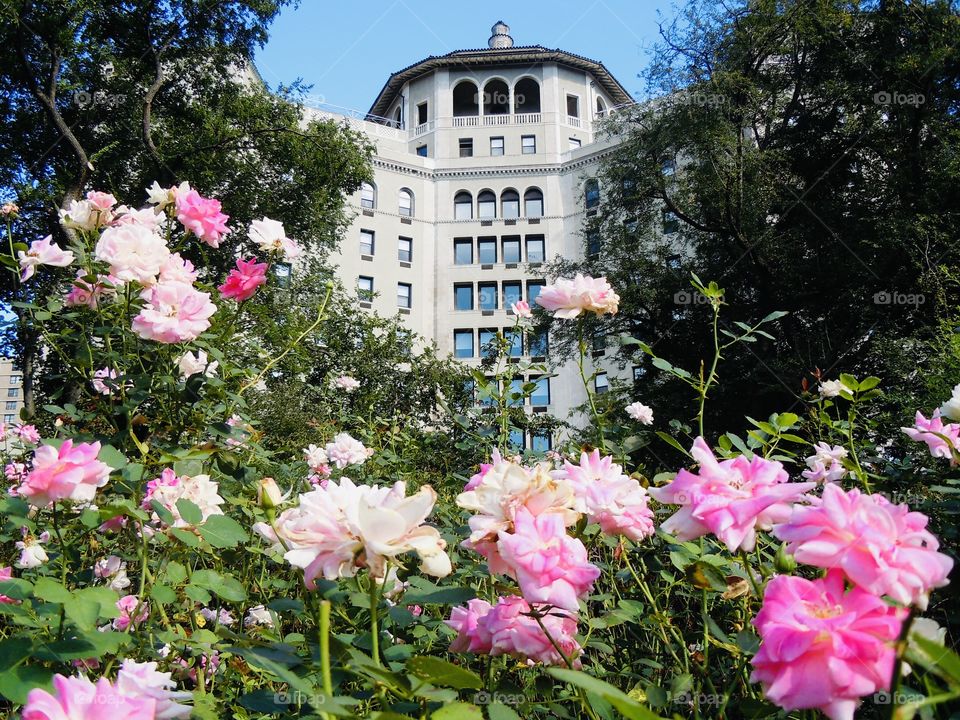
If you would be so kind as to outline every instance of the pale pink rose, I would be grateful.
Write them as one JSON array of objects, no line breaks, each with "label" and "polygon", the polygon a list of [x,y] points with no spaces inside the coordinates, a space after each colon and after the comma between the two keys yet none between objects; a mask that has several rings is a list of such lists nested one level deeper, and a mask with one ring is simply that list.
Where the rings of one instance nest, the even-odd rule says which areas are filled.
[{"label": "pale pink rose", "polygon": [[187,284],[191,284],[196,281],[198,274],[192,262],[181,257],[179,253],[174,253],[169,255],[161,267],[159,273],[159,282],[178,282]]},{"label": "pale pink rose", "polygon": [[654,418],[652,409],[640,402],[635,402],[625,407],[626,412],[632,419],[645,425],[652,425]]},{"label": "pale pink rose", "polygon": [[11,202],[4,202],[0,207],[0,216],[7,217],[16,217],[19,213],[19,207],[15,203]]},{"label": "pale pink rose", "polygon": [[125,658],[117,675],[116,688],[120,693],[133,698],[149,698],[156,702],[155,720],[177,720],[189,718],[193,708],[180,703],[192,699],[192,693],[183,691],[175,691],[176,685],[169,672],[158,672],[156,662],[139,663]]},{"label": "pale pink rose", "polygon": [[135,224],[144,227],[152,232],[156,232],[160,230],[165,221],[165,216],[156,212],[154,208],[133,209],[125,205],[120,205],[114,211],[115,216],[112,225]]},{"label": "pale pink rose", "polygon": [[120,387],[116,381],[119,376],[115,369],[105,367],[97,370],[93,374],[93,379],[91,383],[95,391],[100,394],[111,396]]},{"label": "pale pink rose", "polygon": [[[575,618],[568,614],[554,609],[533,608],[522,598],[516,596],[500,597],[497,603],[481,621],[490,635],[491,649],[490,654],[495,656],[505,654],[524,659],[530,664],[538,662],[547,665],[566,666],[568,659],[576,669],[581,665],[579,657],[582,650],[575,638],[577,627]],[[542,614],[541,620],[549,635],[544,630],[532,615],[535,612]],[[554,641],[566,658],[559,654],[554,646]]]},{"label": "pale pink rose", "polygon": [[184,195],[191,191],[189,183],[185,181],[176,186],[172,186],[168,188],[162,188],[157,181],[154,181],[151,187],[147,188],[148,203],[156,206],[155,211],[159,214],[169,205],[173,205],[178,195]]},{"label": "pale pink rose", "polygon": [[112,625],[113,629],[121,632],[125,631],[132,626],[135,627],[148,619],[149,613],[149,602],[141,602],[136,595],[125,595],[116,602],[116,608],[120,611],[120,615],[112,621]]},{"label": "pale pink rose", "polygon": [[615,315],[618,310],[619,297],[604,277],[598,278],[577,274],[574,279],[558,278],[555,283],[545,286],[537,297],[536,302],[547,310],[554,312],[556,317],[566,319],[575,318],[584,312],[593,312],[599,315],[607,313]]},{"label": "pale pink rose", "polygon": [[120,557],[112,555],[95,562],[94,571],[95,576],[102,579],[109,580],[109,587],[118,592],[130,586],[131,582],[126,573],[126,563],[122,561]]},{"label": "pale pink rose", "polygon": [[109,224],[114,217],[110,211],[99,208],[88,200],[72,200],[66,209],[60,209],[58,213],[61,224],[65,227],[90,232]]},{"label": "pale pink rose", "polygon": [[881,598],[856,587],[845,593],[842,572],[832,570],[825,578],[813,580],[790,576],[776,576],[767,584],[762,607],[753,622],[761,639],[760,648],[751,661],[754,668],[750,681],[762,683],[766,698],[786,710],[817,708],[832,720],[852,720],[861,697],[889,688],[895,656],[893,645],[900,632],[905,611],[887,605]]},{"label": "pale pink rose", "polygon": [[795,506],[788,521],[774,527],[774,535],[788,543],[787,549],[799,562],[819,567],[841,569],[851,582],[874,594],[887,595],[901,603],[926,607],[930,590],[947,585],[954,560],[938,551],[939,544],[935,536],[926,529],[928,518],[922,513],[910,511],[906,504],[894,505],[880,494],[866,495],[855,489],[845,492],[836,484],[826,484],[823,490],[823,497],[810,506]]},{"label": "pale pink rose", "polygon": [[48,557],[42,545],[48,542],[50,536],[49,532],[44,532],[37,536],[32,535],[27,528],[21,528],[22,540],[15,543],[17,550],[21,551],[21,556],[15,564],[17,568],[25,569],[36,568],[48,561]]},{"label": "pale pink rose", "polygon": [[351,393],[360,387],[360,382],[348,375],[342,375],[330,381],[331,388],[342,390],[347,393]]},{"label": "pale pink rose", "polygon": [[952,389],[951,397],[939,407],[940,416],[956,421],[960,421],[960,383]]},{"label": "pale pink rose", "polygon": [[78,270],[76,278],[72,282],[70,289],[64,296],[64,304],[69,307],[85,306],[91,309],[95,309],[99,306],[101,297],[114,295],[115,291],[109,277],[105,275],[97,275],[97,280],[91,284],[86,278],[91,276],[84,270]]},{"label": "pale pink rose", "polygon": [[825,442],[819,442],[814,446],[815,454],[804,459],[809,469],[802,471],[802,476],[811,482],[835,482],[841,480],[848,472],[842,464],[842,460],[847,457],[847,450],[840,445],[832,446]]},{"label": "pale pink rose", "polygon": [[225,423],[231,430],[232,437],[228,437],[224,443],[229,447],[236,448],[245,446],[248,439],[253,435],[254,431],[253,427],[238,415],[233,414]]},{"label": "pale pink rose", "polygon": [[157,701],[150,697],[124,695],[105,678],[101,678],[95,684],[85,677],[67,677],[58,674],[53,676],[54,694],[37,687],[29,692],[21,716],[22,720],[103,720],[108,717],[112,720],[156,720]]},{"label": "pale pink rose", "polygon": [[36,449],[32,463],[32,468],[17,490],[18,495],[37,507],[48,506],[57,501],[67,499],[76,502],[91,502],[97,490],[108,482],[110,467],[96,459],[100,449],[100,442],[75,444],[69,439],[64,441],[58,450],[46,444]]},{"label": "pale pink rose", "polygon": [[211,326],[209,318],[218,310],[211,301],[209,294],[197,290],[188,284],[176,282],[164,282],[144,291],[143,297],[147,302],[138,315],[134,318],[132,326],[134,332],[142,338],[168,344],[192,341]]},{"label": "pale pink rose", "polygon": [[496,447],[492,452],[492,463],[481,463],[479,471],[471,477],[464,487],[464,491],[470,491],[476,488],[483,480],[487,473],[497,465],[503,462],[503,458]]},{"label": "pale pink rose", "polygon": [[26,464],[19,462],[9,462],[4,468],[4,474],[7,480],[14,484],[18,484],[22,482],[27,473]]},{"label": "pale pink rose", "polygon": [[31,424],[21,424],[14,425],[10,430],[11,434],[26,442],[33,444],[39,443],[40,439],[40,435],[35,426]]},{"label": "pale pink rose", "polygon": [[[148,482],[143,502],[144,509],[150,509],[155,500],[173,515],[173,527],[184,528],[193,527],[182,518],[176,503],[181,499],[186,499],[194,503],[202,513],[201,524],[213,515],[223,515],[222,505],[225,501],[219,494],[219,485],[206,474],[191,476],[179,476],[170,468],[166,468],[157,479]],[[160,518],[155,513],[153,520],[155,524],[160,524]]]},{"label": "pale pink rose", "polygon": [[492,609],[492,605],[486,601],[478,598],[468,600],[466,607],[454,607],[451,611],[450,618],[444,623],[457,632],[457,636],[450,645],[450,651],[454,652],[480,654],[490,654],[492,650],[492,639],[485,620],[487,616]]},{"label": "pale pink rose", "polygon": [[185,228],[211,247],[218,248],[220,241],[231,231],[226,225],[229,216],[222,213],[220,200],[201,197],[197,191],[192,189],[184,193],[177,192],[175,199],[177,218]]},{"label": "pale pink rose", "polygon": [[914,441],[927,443],[931,456],[950,460],[952,466],[959,464],[956,455],[960,453],[960,424],[954,423],[945,424],[941,418],[939,409],[936,409],[929,420],[918,410],[916,415],[914,428],[901,427],[901,430]]},{"label": "pale pink rose", "polygon": [[52,242],[52,236],[48,236],[40,240],[33,241],[26,252],[22,250],[18,252],[19,265],[22,271],[20,280],[24,282],[31,278],[35,273],[38,266],[43,265],[59,267],[65,267],[73,263],[75,257],[73,252],[64,250]]},{"label": "pale pink rose", "polygon": [[852,394],[849,388],[840,381],[838,380],[829,380],[821,382],[818,389],[821,398],[831,398],[838,397],[843,392],[850,394]]},{"label": "pale pink rose", "polygon": [[207,621],[211,623],[216,623],[225,627],[229,627],[235,624],[235,618],[227,609],[223,608],[216,610],[204,607],[200,611],[201,616]]},{"label": "pale pink rose", "polygon": [[560,513],[545,513],[535,516],[522,507],[515,513],[513,533],[501,531],[499,535],[499,552],[518,583],[525,599],[529,602],[544,603],[575,612],[579,609],[578,599],[588,594],[601,570],[589,562],[586,549],[581,541],[567,535],[563,517]]},{"label": "pale pink rose", "polygon": [[649,490],[650,495],[661,503],[678,504],[683,507],[660,526],[684,542],[713,532],[731,552],[754,549],[757,529],[769,530],[774,524],[783,522],[790,516],[792,504],[817,485],[812,482],[790,483],[781,463],[755,456],[750,460],[743,456],[718,462],[712,451],[703,439],[698,437],[694,443],[691,453],[700,466],[698,475],[682,468],[670,484]]},{"label": "pale pink rose", "polygon": [[203,350],[199,350],[195,353],[188,351],[179,359],[177,365],[181,379],[185,381],[190,377],[196,374],[202,374],[206,377],[215,377],[220,362],[209,360],[208,354]]},{"label": "pale pink rose", "polygon": [[636,542],[654,533],[653,512],[648,506],[647,493],[637,480],[626,476],[620,465],[612,463],[613,457],[601,458],[599,450],[595,450],[590,454],[582,453],[579,466],[566,461],[562,472],[573,488],[576,498],[574,509],[588,515],[590,522],[599,524],[603,532],[612,535],[623,535]]},{"label": "pale pink rose", "polygon": [[243,302],[254,295],[258,287],[267,282],[266,274],[268,263],[258,263],[255,257],[247,261],[239,258],[236,263],[236,268],[230,271],[224,283],[218,288],[223,299],[234,299],[239,302]]},{"label": "pale pink rose", "polygon": [[320,467],[327,466],[329,460],[325,449],[311,443],[308,447],[303,450],[305,460],[310,469],[317,472]]},{"label": "pale pink rose", "polygon": [[339,470],[353,464],[363,464],[368,457],[367,450],[361,442],[355,439],[347,433],[338,433],[333,440],[325,446],[325,451],[328,458]]},{"label": "pale pink rose", "polygon": [[275,625],[272,615],[268,609],[261,604],[250,608],[248,611],[243,623],[244,627],[249,628],[259,626],[264,626],[272,629]]},{"label": "pale pink rose", "polygon": [[526,301],[522,300],[511,304],[511,310],[517,317],[524,318],[532,318],[532,312],[529,303]]},{"label": "pale pink rose", "polygon": [[134,281],[145,286],[153,285],[171,254],[163,238],[148,228],[137,224],[123,224],[107,228],[101,235],[95,246],[94,254],[97,259],[109,265],[111,277],[119,284]]},{"label": "pale pink rose", "polygon": [[[12,566],[7,566],[0,568],[0,581],[12,580]],[[17,601],[0,593],[0,604],[15,604],[19,601]]]},{"label": "pale pink rose", "polygon": [[116,199],[112,194],[100,191],[89,191],[86,195],[87,201],[96,209],[102,212],[110,211],[117,203]]},{"label": "pale pink rose", "polygon": [[253,220],[247,234],[249,239],[266,252],[274,252],[278,253],[288,260],[294,259],[300,256],[301,252],[295,241],[286,237],[284,226],[279,222],[265,217],[261,220]]}]

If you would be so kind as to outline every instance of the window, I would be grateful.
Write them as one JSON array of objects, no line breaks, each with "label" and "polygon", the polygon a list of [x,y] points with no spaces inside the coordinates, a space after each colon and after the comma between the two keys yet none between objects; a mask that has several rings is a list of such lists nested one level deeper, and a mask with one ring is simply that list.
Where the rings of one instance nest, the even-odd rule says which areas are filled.
[{"label": "window", "polygon": [[607,373],[601,372],[596,375],[594,381],[596,394],[606,394],[609,390],[609,382]]},{"label": "window", "polygon": [[510,357],[521,357],[523,354],[523,336],[521,331],[517,330],[506,330],[504,334],[509,344],[509,353]]},{"label": "window", "polygon": [[478,202],[478,217],[481,219],[491,219],[497,217],[496,206],[497,208],[496,195],[491,191],[487,190],[479,193],[477,198]]},{"label": "window", "polygon": [[417,105],[417,121],[418,125],[422,125],[428,122],[428,102],[422,102]]},{"label": "window", "polygon": [[678,271],[682,268],[682,263],[680,255],[675,254],[667,258],[667,265],[669,269],[674,271]]},{"label": "window", "polygon": [[[510,381],[507,401],[509,405],[515,407],[523,405],[525,399],[523,389],[524,382],[522,378],[515,378]],[[518,433],[520,436],[519,444],[522,448],[523,442],[523,433]]]},{"label": "window", "polygon": [[498,298],[497,282],[483,282],[478,284],[478,294],[479,306],[481,310],[496,310],[498,306],[497,300]]},{"label": "window", "polygon": [[363,208],[372,209],[376,207],[376,191],[374,186],[369,183],[365,182],[361,184],[361,207]]},{"label": "window", "polygon": [[596,113],[598,118],[603,118],[606,114],[606,107],[604,102],[602,98],[598,97],[596,99]]},{"label": "window", "polygon": [[528,339],[528,352],[531,357],[543,358],[547,356],[548,352],[548,336],[546,331],[542,331],[535,333],[531,333]]},{"label": "window", "polygon": [[663,234],[667,235],[676,233],[679,229],[679,220],[675,213],[668,211],[663,211],[662,222]]},{"label": "window", "polygon": [[526,243],[527,262],[532,263],[541,263],[545,261],[545,239],[541,234],[536,236],[526,236]]},{"label": "window", "polygon": [[643,366],[633,366],[632,371],[633,381],[637,382],[645,376],[646,372],[646,368]]},{"label": "window", "polygon": [[527,218],[539,218],[543,216],[544,210],[543,193],[537,188],[531,188],[526,191],[524,195],[524,213]]},{"label": "window", "polygon": [[479,329],[479,348],[481,356],[492,356],[497,354],[497,331],[493,329]]},{"label": "window", "polygon": [[585,184],[585,201],[586,209],[595,209],[600,203],[600,190],[598,181],[595,179],[590,179]]},{"label": "window", "polygon": [[600,244],[600,237],[599,232],[595,230],[592,230],[587,232],[587,254],[589,259],[595,259],[599,257],[601,245]]},{"label": "window", "polygon": [[520,217],[520,197],[518,191],[511,189],[506,189],[501,194],[501,214],[504,219],[515,219]]},{"label": "window", "polygon": [[536,135],[525,135],[521,137],[522,151],[523,154],[536,154]]},{"label": "window", "polygon": [[7,401],[6,404],[6,410],[16,410],[17,406],[17,402],[15,401]]},{"label": "window", "polygon": [[476,382],[471,379],[463,382],[464,393],[474,402],[476,402]]},{"label": "window", "polygon": [[595,330],[592,334],[591,340],[592,350],[593,353],[601,353],[605,352],[607,341],[606,334],[599,330]]},{"label": "window", "polygon": [[534,383],[535,387],[531,394],[531,404],[535,406],[545,406],[550,404],[550,384],[548,376],[538,378],[530,378],[530,381]]},{"label": "window", "polygon": [[358,281],[358,295],[361,300],[366,301],[370,301],[373,299],[374,291],[374,278],[367,276],[359,276]]},{"label": "window", "polygon": [[490,137],[490,156],[503,156],[505,153],[504,137]]},{"label": "window", "polygon": [[454,200],[455,210],[455,219],[460,220],[468,220],[473,218],[473,199],[471,193],[464,191],[456,193]]},{"label": "window", "polygon": [[[483,406],[492,406],[495,401],[494,395],[499,391],[499,382],[493,377],[487,376],[485,379],[484,384],[481,390],[479,404]],[[482,352],[482,344],[481,346],[481,354]]]},{"label": "window", "polygon": [[580,139],[571,137],[569,140],[569,149],[572,150],[578,149],[582,147],[582,143]]},{"label": "window", "polygon": [[12,414],[8,414],[4,415],[4,422],[9,424],[14,422],[14,417],[16,417]]},{"label": "window", "polygon": [[404,188],[399,191],[398,211],[401,216],[406,217],[412,217],[414,214],[414,204],[413,193],[409,190]]},{"label": "window", "polygon": [[527,281],[527,301],[533,308],[537,298],[541,291],[545,286],[545,282],[541,280],[535,281]]},{"label": "window", "polygon": [[534,78],[526,77],[517,81],[514,87],[514,112],[517,114],[532,114],[541,113],[540,88],[538,83]]},{"label": "window", "polygon": [[512,304],[519,302],[522,298],[522,285],[520,281],[512,281],[508,282],[504,282],[502,286],[503,292],[503,308],[510,308]]},{"label": "window", "polygon": [[467,265],[473,263],[473,242],[471,238],[459,238],[454,240],[454,262],[458,265]]},{"label": "window", "polygon": [[423,157],[428,157],[428,145],[422,145],[417,147],[416,152],[417,155]]},{"label": "window", "polygon": [[459,157],[473,157],[473,138],[459,138]]},{"label": "window", "polygon": [[508,86],[503,80],[497,79],[491,79],[485,85],[483,91],[483,112],[485,116],[496,115],[505,115],[510,113],[510,91]]},{"label": "window", "polygon": [[23,378],[19,375],[11,375],[10,378],[10,384],[13,385],[17,385],[21,384]]},{"label": "window", "polygon": [[523,450],[525,447],[525,433],[521,430],[513,429],[509,432],[508,441],[511,448],[517,450]]},{"label": "window", "polygon": [[412,286],[408,283],[397,283],[397,299],[398,307],[408,309],[412,307]]},{"label": "window", "polygon": [[579,97],[575,95],[568,95],[566,97],[567,115],[571,118],[580,118]]},{"label": "window", "polygon": [[477,85],[468,80],[461,80],[454,88],[452,93],[453,107],[453,113],[455,117],[474,117],[479,115],[479,91]]},{"label": "window", "polygon": [[459,311],[469,311],[474,309],[474,305],[473,284],[454,284],[455,309]]},{"label": "window", "polygon": [[412,238],[402,236],[398,238],[398,260],[405,262],[411,262],[412,258]]},{"label": "window", "polygon": [[671,177],[675,175],[676,169],[675,161],[671,158],[663,160],[661,167],[661,171],[663,175],[667,177]]},{"label": "window", "polygon": [[533,434],[531,437],[531,451],[539,453],[545,453],[552,449],[552,437],[548,434]]},{"label": "window", "polygon": [[497,243],[496,238],[478,238],[478,256],[480,264],[493,264],[497,262]]},{"label": "window", "polygon": [[360,230],[360,251],[362,255],[374,255],[375,249],[375,235],[374,231],[366,230]]},{"label": "window", "polygon": [[474,334],[472,330],[454,330],[454,337],[455,357],[460,358],[469,358],[474,357]]},{"label": "window", "polygon": [[506,237],[502,239],[502,255],[504,263],[517,263],[521,262],[521,242],[519,237]]}]

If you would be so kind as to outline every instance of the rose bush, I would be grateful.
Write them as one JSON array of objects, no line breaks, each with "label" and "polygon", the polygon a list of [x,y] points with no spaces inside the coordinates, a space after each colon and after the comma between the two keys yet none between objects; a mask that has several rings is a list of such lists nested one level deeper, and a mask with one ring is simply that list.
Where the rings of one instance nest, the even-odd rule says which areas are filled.
[{"label": "rose bush", "polygon": [[[888,713],[929,717],[960,697],[960,661],[920,612],[947,621],[936,599],[953,571],[952,548],[940,544],[929,516],[883,494],[894,490],[895,449],[870,436],[869,403],[880,392],[878,379],[841,376],[802,398],[805,415],[784,412],[753,424],[746,438],[708,432],[708,400],[725,347],[715,333],[713,361],[695,374],[655,357],[657,367],[688,385],[700,404],[694,427],[632,397],[617,421],[592,392],[583,329],[586,316],[617,312],[618,296],[604,278],[559,279],[538,298],[541,309],[579,326],[581,369],[591,420],[580,443],[569,441],[544,456],[510,447],[516,432],[531,429],[515,403],[536,389],[513,380],[539,364],[509,361],[513,341],[504,333],[493,342],[486,370],[473,377],[480,403],[468,413],[432,417],[419,437],[490,461],[442,472],[396,442],[396,430],[344,414],[307,428],[308,443],[285,444],[246,402],[283,371],[286,356],[332,326],[325,295],[311,326],[292,332],[276,355],[257,355],[259,339],[243,318],[279,278],[270,268],[299,254],[278,220],[256,220],[226,277],[216,277],[203,261],[234,228],[220,203],[183,184],[149,189],[147,206],[136,210],[99,191],[73,203],[62,217],[69,248],[46,238],[26,245],[10,235],[5,265],[24,282],[22,310],[30,314],[63,372],[60,392],[33,424],[2,429],[9,449],[0,533],[0,689],[8,716],[34,720],[116,718],[411,718],[511,720],[515,718],[797,717],[817,711],[834,720]],[[943,477],[958,459],[955,393],[928,421],[921,411],[903,436],[929,448],[927,477]],[[323,378],[322,391],[349,409],[371,379],[336,371]],[[654,442],[686,459],[638,469],[631,453]],[[34,297],[29,284],[39,272],[61,279],[53,296]],[[775,313],[725,342],[744,343],[780,316]],[[694,281],[719,316],[723,290]],[[531,308],[517,306],[515,332],[531,328]]]}]

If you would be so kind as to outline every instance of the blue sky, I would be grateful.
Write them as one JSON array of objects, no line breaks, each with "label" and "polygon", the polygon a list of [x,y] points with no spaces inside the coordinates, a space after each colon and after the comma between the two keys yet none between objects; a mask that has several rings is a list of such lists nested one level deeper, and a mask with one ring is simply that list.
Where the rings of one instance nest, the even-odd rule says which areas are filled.
[{"label": "blue sky", "polygon": [[647,65],[649,48],[658,40],[658,10],[667,18],[674,16],[670,0],[494,0],[483,2],[447,0],[393,0],[341,1],[302,0],[299,8],[285,10],[272,25],[270,42],[256,55],[256,63],[265,81],[272,87],[300,78],[313,85],[312,96],[339,107],[367,111],[389,74],[431,55],[441,55],[454,50],[485,47],[493,24],[501,19],[508,24],[517,45],[538,45],[563,49],[602,62],[635,97],[642,95],[643,83],[636,75]]}]

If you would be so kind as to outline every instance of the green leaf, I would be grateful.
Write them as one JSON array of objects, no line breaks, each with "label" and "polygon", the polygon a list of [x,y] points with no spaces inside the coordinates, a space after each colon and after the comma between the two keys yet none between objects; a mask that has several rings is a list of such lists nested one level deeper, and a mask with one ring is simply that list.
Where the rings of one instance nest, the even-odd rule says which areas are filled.
[{"label": "green leaf", "polygon": [[33,585],[28,581],[16,578],[9,579],[0,581],[0,595],[4,595],[15,600],[24,600],[31,596],[33,589]]},{"label": "green leaf", "polygon": [[476,593],[473,588],[465,587],[452,587],[433,590],[411,590],[404,594],[403,605],[421,605],[430,604],[443,605],[460,604],[476,597]]},{"label": "green leaf", "polygon": [[34,585],[34,595],[39,598],[48,602],[59,603],[65,603],[69,601],[72,596],[70,591],[58,582],[48,577],[43,577],[38,579]]},{"label": "green leaf", "polygon": [[175,537],[189,547],[198,547],[200,544],[200,540],[195,533],[185,529],[173,527],[169,529],[170,534]]},{"label": "green leaf", "polygon": [[200,535],[211,545],[216,548],[230,548],[249,540],[249,536],[242,526],[236,521],[226,515],[211,515],[199,528]]},{"label": "green leaf", "polygon": [[21,665],[0,674],[0,694],[13,703],[22,704],[26,702],[27,695],[34,687],[52,691],[52,677],[55,670],[35,665]]},{"label": "green leaf", "polygon": [[774,321],[783,317],[789,314],[787,311],[775,311],[770,313],[761,320],[761,324]]},{"label": "green leaf", "polygon": [[480,689],[483,685],[481,678],[475,673],[467,669],[438,658],[427,656],[411,658],[406,665],[407,671],[416,677],[442,687],[449,687],[457,689]]},{"label": "green leaf", "polygon": [[933,663],[924,663],[932,670],[950,681],[952,685],[960,685],[960,656],[937,642],[913,632],[910,637],[910,642],[916,644]]},{"label": "green leaf", "polygon": [[191,525],[199,525],[203,520],[203,513],[197,505],[187,498],[180,498],[176,503],[177,509],[182,519],[187,523]]},{"label": "green leaf", "polygon": [[18,636],[6,639],[0,642],[0,672],[5,672],[25,659],[30,658],[32,654],[33,641],[30,637]]},{"label": "green leaf", "polygon": [[881,382],[880,378],[873,376],[869,376],[859,383],[859,391],[864,392],[872,389],[878,386]]},{"label": "green leaf", "polygon": [[158,516],[162,522],[168,525],[171,525],[176,521],[172,513],[156,499],[152,499],[150,505],[153,510]]},{"label": "green leaf", "polygon": [[123,469],[128,463],[127,458],[117,449],[110,445],[103,445],[98,455],[98,459],[114,469]]},{"label": "green leaf", "polygon": [[660,720],[659,717],[617,688],[603,681],[581,672],[562,668],[548,668],[547,671],[551,676],[595,694],[610,702],[620,713],[631,720]]},{"label": "green leaf", "polygon": [[665,442],[673,447],[685,455],[689,456],[689,452],[681,446],[677,440],[665,432],[661,431],[656,431],[656,435]]},{"label": "green leaf", "polygon": [[212,599],[211,594],[205,589],[193,584],[187,584],[184,590],[187,597],[202,604],[208,604]]},{"label": "green leaf", "polygon": [[159,584],[152,587],[150,593],[150,597],[157,602],[161,604],[171,604],[175,602],[177,598],[177,593],[167,585]]},{"label": "green leaf", "polygon": [[172,561],[165,566],[165,576],[167,581],[172,584],[176,585],[182,582],[186,579],[186,570],[184,566],[178,562]]},{"label": "green leaf", "polygon": [[851,391],[856,392],[859,388],[859,384],[855,377],[851,375],[847,374],[841,373],[839,378],[841,383],[845,386]]},{"label": "green leaf", "polygon": [[459,702],[448,704],[431,714],[432,720],[483,720],[483,715],[481,709],[477,706],[472,704]]},{"label": "green leaf", "polygon": [[488,715],[490,720],[521,720],[520,716],[511,708],[503,704],[494,702],[490,704],[487,708]]},{"label": "green leaf", "polygon": [[95,628],[98,617],[99,619],[100,604],[94,600],[89,598],[75,597],[64,603],[64,610],[66,617],[73,621],[80,629],[87,630],[91,630]]},{"label": "green leaf", "polygon": [[211,591],[222,599],[234,602],[241,602],[246,599],[246,593],[242,584],[234,577],[230,575],[223,575],[211,570],[197,570],[191,577],[191,583]]}]

